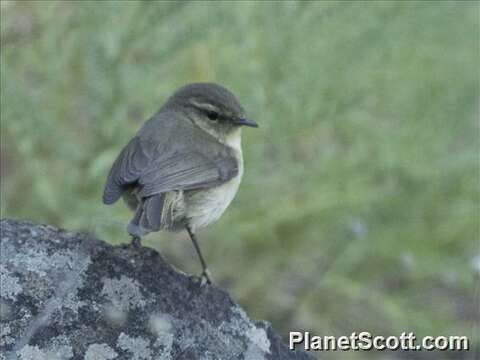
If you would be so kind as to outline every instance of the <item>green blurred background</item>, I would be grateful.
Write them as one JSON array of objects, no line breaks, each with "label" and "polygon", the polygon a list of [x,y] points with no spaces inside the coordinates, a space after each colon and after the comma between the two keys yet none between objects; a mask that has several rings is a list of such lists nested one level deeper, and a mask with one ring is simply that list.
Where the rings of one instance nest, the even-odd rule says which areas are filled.
[{"label": "green blurred background", "polygon": [[[468,335],[478,347],[480,254],[479,237],[479,6],[477,2],[175,2],[1,2],[1,103],[2,217],[27,219],[93,233],[112,243],[129,242],[124,228],[131,215],[122,202],[108,208],[101,203],[103,183],[113,159],[147,117],[153,114],[177,87],[193,81],[215,81],[232,90],[261,128],[244,130],[245,175],[237,197],[219,222],[200,233],[201,243],[215,280],[254,317],[269,320],[285,336],[289,330],[307,330],[320,335],[343,335],[365,330],[386,336],[413,331],[418,335]],[[197,258],[186,234],[150,234],[144,244],[159,249],[175,266],[189,272],[200,272]],[[413,353],[351,352],[322,354],[324,359],[475,359],[475,353]]]}]

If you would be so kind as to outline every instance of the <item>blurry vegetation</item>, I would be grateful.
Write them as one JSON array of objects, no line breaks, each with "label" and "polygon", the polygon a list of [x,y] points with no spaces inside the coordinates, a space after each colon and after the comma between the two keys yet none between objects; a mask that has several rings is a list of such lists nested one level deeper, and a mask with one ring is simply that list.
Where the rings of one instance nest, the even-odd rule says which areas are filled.
[{"label": "blurry vegetation", "polygon": [[[480,265],[479,234],[479,132],[478,125],[479,7],[477,2],[261,2],[204,3],[200,2],[1,2],[1,99],[2,217],[22,218],[92,232],[114,243],[129,241],[123,228],[131,216],[122,202],[110,208],[101,204],[102,185],[114,157],[139,127],[179,85],[196,81],[215,81],[232,89],[261,128],[244,130],[245,174],[238,196],[220,221],[199,235],[213,275],[254,317],[268,319],[283,333],[300,328],[320,334],[348,335],[352,331],[368,330],[384,336],[412,330],[418,335],[470,335],[478,344],[478,302]],[[150,234],[145,244],[159,248],[177,267],[194,273],[200,270],[187,234]],[[369,359],[382,353],[348,353],[350,359]],[[462,357],[467,354],[422,354],[406,356]],[[343,359],[345,354],[327,353],[325,359]]]}]

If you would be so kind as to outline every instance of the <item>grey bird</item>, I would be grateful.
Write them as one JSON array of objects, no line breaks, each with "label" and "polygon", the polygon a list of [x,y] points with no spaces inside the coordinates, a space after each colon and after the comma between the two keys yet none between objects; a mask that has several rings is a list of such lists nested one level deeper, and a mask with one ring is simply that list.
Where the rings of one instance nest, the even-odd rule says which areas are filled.
[{"label": "grey bird", "polygon": [[138,132],[123,149],[114,162],[108,176],[103,195],[103,203],[112,205],[121,197],[135,213],[127,228],[134,246],[139,247],[143,236],[151,232],[163,230],[172,231],[187,230],[202,265],[202,275],[209,284],[210,279],[205,261],[200,250],[195,234],[197,230],[206,226],[219,219],[233,199],[238,189],[243,172],[243,160],[241,146],[241,130],[243,126],[258,127],[254,121],[246,119],[244,110],[235,96],[227,89],[219,85],[211,83],[193,83],[178,89],[166,102],[155,115],[145,122]]}]

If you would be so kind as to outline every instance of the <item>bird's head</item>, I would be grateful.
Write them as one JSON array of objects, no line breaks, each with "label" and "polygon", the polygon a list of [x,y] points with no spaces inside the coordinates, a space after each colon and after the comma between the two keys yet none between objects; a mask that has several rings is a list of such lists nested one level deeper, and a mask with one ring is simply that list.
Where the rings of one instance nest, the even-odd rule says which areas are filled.
[{"label": "bird's head", "polygon": [[219,85],[212,83],[194,83],[185,86],[177,90],[168,100],[166,105],[175,107],[176,110],[182,110],[192,122],[215,137],[222,137],[224,138],[237,131],[243,126],[258,127],[257,123],[245,117],[245,112],[238,100],[229,90]]}]

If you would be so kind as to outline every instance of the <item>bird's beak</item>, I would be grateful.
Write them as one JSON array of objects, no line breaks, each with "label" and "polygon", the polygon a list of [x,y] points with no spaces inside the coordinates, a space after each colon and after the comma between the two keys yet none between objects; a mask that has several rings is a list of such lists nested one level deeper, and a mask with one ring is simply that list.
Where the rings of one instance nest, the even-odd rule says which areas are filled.
[{"label": "bird's beak", "polygon": [[258,127],[258,125],[255,121],[247,119],[241,118],[234,120],[234,122],[235,124],[241,126]]}]

